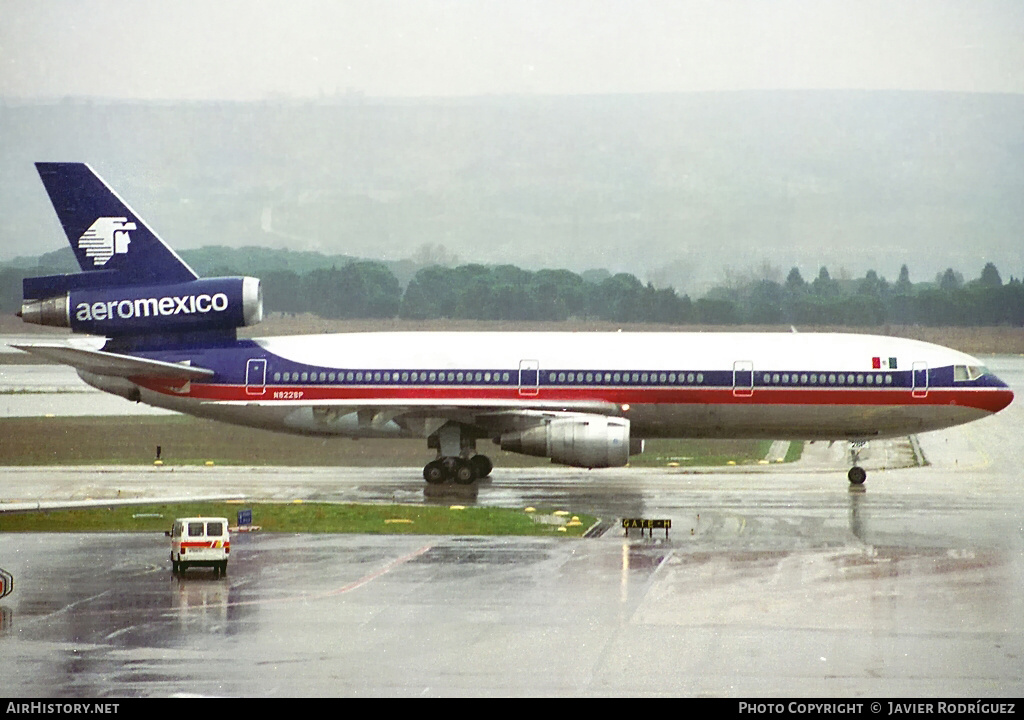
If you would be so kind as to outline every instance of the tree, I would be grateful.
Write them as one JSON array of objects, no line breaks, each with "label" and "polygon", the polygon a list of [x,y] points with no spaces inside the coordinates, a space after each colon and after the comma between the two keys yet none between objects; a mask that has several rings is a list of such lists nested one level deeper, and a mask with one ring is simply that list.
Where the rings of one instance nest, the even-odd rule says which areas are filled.
[{"label": "tree", "polygon": [[797,267],[793,267],[790,272],[786,280],[785,285],[786,289],[791,293],[796,293],[803,292],[806,288],[807,285]]},{"label": "tree", "polygon": [[945,272],[940,274],[936,279],[937,283],[942,290],[952,290],[959,289],[963,284],[963,277],[960,273],[956,272],[951,268],[947,268]]},{"label": "tree", "polygon": [[894,291],[899,295],[909,295],[913,288],[912,284],[909,277],[909,270],[906,264],[901,266],[901,267],[898,279],[894,287]]},{"label": "tree", "polygon": [[821,297],[831,297],[839,294],[839,287],[837,282],[832,279],[826,267],[822,266],[817,277],[812,284],[813,293]]},{"label": "tree", "polygon": [[979,284],[984,287],[990,288],[1001,287],[1002,283],[1001,277],[996,267],[992,262],[988,262],[983,269],[979,280]]}]

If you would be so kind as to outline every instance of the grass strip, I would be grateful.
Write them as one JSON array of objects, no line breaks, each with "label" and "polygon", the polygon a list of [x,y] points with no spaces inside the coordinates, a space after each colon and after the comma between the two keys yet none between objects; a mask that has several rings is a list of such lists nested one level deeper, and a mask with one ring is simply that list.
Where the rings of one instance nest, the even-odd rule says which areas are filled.
[{"label": "grass strip", "polygon": [[[307,437],[238,426],[181,415],[167,416],[37,417],[0,419],[0,465],[152,465],[159,445],[164,465],[203,465],[209,461],[217,465],[363,467],[418,467],[435,458],[422,439],[362,439]],[[771,442],[760,440],[698,440],[648,439],[645,452],[629,459],[633,467],[664,467],[673,461],[681,466],[706,466],[755,463],[765,457]],[[491,458],[496,467],[548,467],[551,461],[507,452],[483,441],[478,450]]]},{"label": "grass strip", "polygon": [[[579,515],[579,525],[569,525],[572,515],[564,516],[564,523],[549,512],[527,513],[523,511],[499,508],[414,505],[370,505],[296,502],[290,503],[191,503],[82,508],[9,514],[0,514],[0,532],[117,532],[160,533],[169,530],[175,518],[196,516],[225,517],[234,525],[239,509],[251,509],[252,523],[261,527],[260,532],[462,535],[501,536],[548,536],[579,537],[597,521],[593,516]],[[534,517],[541,518],[547,522],[538,522]]]}]

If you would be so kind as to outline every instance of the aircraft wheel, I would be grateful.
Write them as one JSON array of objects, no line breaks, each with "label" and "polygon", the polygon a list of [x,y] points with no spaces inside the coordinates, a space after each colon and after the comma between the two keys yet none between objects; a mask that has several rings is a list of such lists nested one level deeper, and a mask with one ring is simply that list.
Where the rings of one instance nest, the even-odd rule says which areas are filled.
[{"label": "aircraft wheel", "polygon": [[473,483],[477,478],[477,474],[473,464],[471,462],[461,458],[457,458],[454,464],[453,473],[453,478],[457,484],[467,485]]},{"label": "aircraft wheel", "polygon": [[480,454],[476,454],[468,460],[473,467],[477,478],[484,478],[490,475],[493,468],[493,464],[487,456]]},{"label": "aircraft wheel", "polygon": [[424,468],[423,474],[424,478],[428,483],[435,484],[439,484],[445,482],[448,476],[448,472],[441,460],[436,460],[427,464]]},{"label": "aircraft wheel", "polygon": [[858,466],[853,466],[848,473],[848,478],[850,483],[856,485],[862,485],[866,479],[866,471],[862,468]]}]

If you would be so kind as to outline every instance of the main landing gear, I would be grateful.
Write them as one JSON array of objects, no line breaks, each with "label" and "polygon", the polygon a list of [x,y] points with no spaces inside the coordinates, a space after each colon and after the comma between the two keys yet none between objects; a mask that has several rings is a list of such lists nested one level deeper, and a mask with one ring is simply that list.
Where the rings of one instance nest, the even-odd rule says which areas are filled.
[{"label": "main landing gear", "polygon": [[442,457],[427,464],[424,468],[423,474],[426,481],[432,484],[439,484],[451,480],[458,484],[468,485],[479,479],[486,478],[494,467],[488,456],[477,454],[468,458],[458,457]]},{"label": "main landing gear", "polygon": [[458,484],[468,485],[479,479],[487,477],[493,468],[491,460],[487,456],[475,453],[476,439],[470,428],[454,423],[448,423],[428,437],[428,447],[438,449],[438,458],[424,466],[423,476],[428,483],[439,484],[451,480]]}]

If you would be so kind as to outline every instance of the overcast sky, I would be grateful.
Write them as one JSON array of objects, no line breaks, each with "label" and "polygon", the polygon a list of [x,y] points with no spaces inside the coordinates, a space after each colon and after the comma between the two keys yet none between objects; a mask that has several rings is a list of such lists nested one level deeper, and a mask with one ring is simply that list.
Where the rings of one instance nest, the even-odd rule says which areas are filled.
[{"label": "overcast sky", "polygon": [[451,96],[534,93],[557,94],[769,89],[881,89],[1024,93],[1024,2],[1018,0],[689,0],[218,0],[155,2],[129,0],[0,0],[0,98],[83,96],[153,99],[257,99],[282,96],[309,97],[354,91],[373,96]]}]

